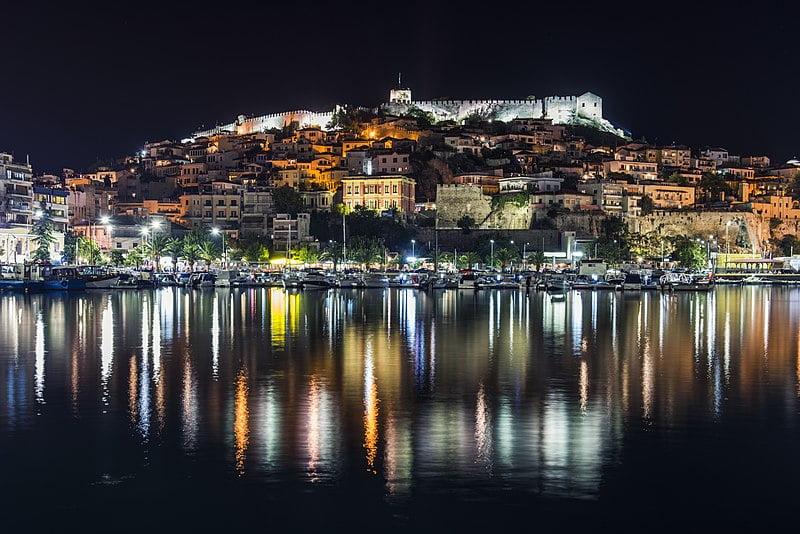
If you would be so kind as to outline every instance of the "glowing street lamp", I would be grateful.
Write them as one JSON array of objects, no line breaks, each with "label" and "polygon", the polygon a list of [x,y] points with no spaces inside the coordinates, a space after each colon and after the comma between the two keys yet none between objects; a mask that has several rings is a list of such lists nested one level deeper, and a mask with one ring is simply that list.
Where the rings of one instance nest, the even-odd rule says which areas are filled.
[{"label": "glowing street lamp", "polygon": [[490,261],[490,266],[494,268],[494,245],[495,241],[494,239],[490,239],[490,246],[491,250]]},{"label": "glowing street lamp", "polygon": [[227,268],[227,261],[226,248],[225,233],[221,231],[219,227],[212,227],[211,232],[214,236],[221,235],[222,239],[223,251],[223,261],[226,270]]},{"label": "glowing street lamp", "polygon": [[416,257],[415,250],[415,245],[416,241],[413,239],[411,240],[412,248],[412,253],[411,257]]}]

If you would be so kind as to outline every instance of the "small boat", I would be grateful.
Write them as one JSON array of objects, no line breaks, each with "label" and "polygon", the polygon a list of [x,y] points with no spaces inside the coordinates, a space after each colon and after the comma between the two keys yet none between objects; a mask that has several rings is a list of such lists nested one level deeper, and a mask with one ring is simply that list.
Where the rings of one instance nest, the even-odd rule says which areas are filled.
[{"label": "small boat", "polygon": [[341,275],[335,283],[340,289],[351,289],[364,288],[364,283],[363,278],[359,276],[350,274]]},{"label": "small boat", "polygon": [[627,273],[621,285],[621,289],[627,291],[638,291],[642,289],[642,278],[640,274],[636,273]]},{"label": "small boat", "polygon": [[114,286],[112,287],[115,289],[148,289],[154,287],[154,283],[153,279],[143,277],[140,273],[120,273]]},{"label": "small boat", "polygon": [[742,279],[741,283],[745,285],[767,285],[771,284],[771,281],[754,275],[751,275]]},{"label": "small boat", "polygon": [[177,275],[172,273],[156,273],[153,280],[155,286],[162,287],[175,287],[181,285],[178,280]]},{"label": "small boat", "polygon": [[383,274],[373,273],[369,273],[371,274],[366,274],[361,277],[362,283],[361,287],[371,289],[381,289],[389,287],[389,278]]},{"label": "small boat", "polygon": [[240,275],[238,270],[220,270],[215,273],[216,278],[215,283],[215,287],[233,287],[238,279]]},{"label": "small boat", "polygon": [[300,284],[303,289],[329,289],[333,286],[331,282],[321,271],[312,270],[308,270],[303,275]]},{"label": "small boat", "polygon": [[191,275],[189,281],[189,287],[196,288],[205,288],[214,287],[216,278],[213,274],[209,273],[202,272],[198,272]]},{"label": "small boat", "polygon": [[302,278],[299,273],[287,271],[282,276],[282,284],[285,289],[300,289],[302,286]]},{"label": "small boat", "polygon": [[78,268],[78,273],[81,278],[85,280],[87,289],[110,289],[114,287],[119,279],[121,273],[102,267],[90,266],[86,267]]},{"label": "small boat", "polygon": [[569,283],[565,275],[561,274],[553,274],[545,279],[545,289],[549,291],[563,291],[569,289]]}]

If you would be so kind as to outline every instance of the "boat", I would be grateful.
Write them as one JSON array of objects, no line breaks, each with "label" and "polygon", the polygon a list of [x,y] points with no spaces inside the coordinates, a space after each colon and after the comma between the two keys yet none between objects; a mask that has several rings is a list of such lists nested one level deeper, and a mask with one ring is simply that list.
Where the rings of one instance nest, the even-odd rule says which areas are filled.
[{"label": "boat", "polygon": [[129,273],[120,273],[116,282],[112,288],[117,289],[146,289],[154,287],[154,283],[152,279],[142,277],[139,273],[131,272]]},{"label": "boat", "polygon": [[323,272],[316,270],[306,270],[303,274],[300,284],[303,289],[330,289],[332,285],[331,281],[325,275]]},{"label": "boat", "polygon": [[89,266],[85,267],[79,267],[77,270],[80,277],[85,280],[87,289],[110,289],[114,287],[119,279],[120,275],[119,271],[112,270],[105,267],[95,266]]},{"label": "boat", "polygon": [[748,276],[742,279],[741,283],[745,285],[770,285],[772,281],[753,275]]},{"label": "boat", "polygon": [[389,287],[389,278],[383,274],[375,273],[369,273],[361,276],[362,283],[361,287],[371,289],[381,289]]},{"label": "boat", "polygon": [[343,274],[336,280],[335,285],[342,289],[352,289],[363,288],[364,283],[363,278],[357,275],[349,274]]},{"label": "boat", "polygon": [[621,285],[621,289],[627,291],[638,291],[642,289],[642,278],[640,274],[636,273],[627,273]]},{"label": "boat", "polygon": [[296,272],[288,271],[283,273],[282,278],[281,278],[284,289],[300,289],[302,286],[302,278],[300,274]]},{"label": "boat", "polygon": [[596,282],[587,275],[578,275],[575,280],[571,285],[572,289],[594,289]]},{"label": "boat", "polygon": [[189,279],[189,287],[196,288],[203,288],[214,287],[216,278],[213,274],[204,272],[198,272],[191,275]]},{"label": "boat", "polygon": [[569,288],[569,283],[565,275],[557,273],[549,275],[545,280],[545,289],[549,291],[563,291]]},{"label": "boat", "polygon": [[174,287],[182,285],[178,280],[178,276],[173,273],[156,273],[153,278],[154,285],[160,287]]},{"label": "boat", "polygon": [[215,283],[215,287],[233,287],[238,279],[240,275],[238,270],[220,270],[215,273],[216,278]]},{"label": "boat", "polygon": [[686,273],[667,273],[659,278],[659,284],[662,289],[672,291],[708,291],[714,288],[714,282],[710,277],[704,276],[699,276]]}]

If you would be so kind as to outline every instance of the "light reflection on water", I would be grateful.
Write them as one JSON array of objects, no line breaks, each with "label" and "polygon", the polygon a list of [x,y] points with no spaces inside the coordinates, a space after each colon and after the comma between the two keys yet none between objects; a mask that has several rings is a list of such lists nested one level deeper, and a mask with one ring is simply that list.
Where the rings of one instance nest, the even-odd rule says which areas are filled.
[{"label": "light reflection on water", "polygon": [[510,487],[545,495],[594,498],[602,494],[605,472],[625,460],[624,442],[657,431],[679,441],[686,432],[713,433],[715,426],[743,424],[766,413],[792,425],[800,392],[800,289],[722,288],[711,294],[665,294],[573,293],[562,303],[540,293],[480,292],[348,291],[306,294],[275,289],[93,293],[78,295],[0,295],[0,409],[4,450],[59,430],[65,419],[81,420],[81,434],[62,437],[73,440],[111,433],[122,445],[111,455],[100,452],[101,443],[85,438],[80,454],[91,472],[133,475],[155,457],[191,473],[210,470],[224,477],[335,486],[367,476],[380,481],[380,490],[389,501],[416,494]]}]

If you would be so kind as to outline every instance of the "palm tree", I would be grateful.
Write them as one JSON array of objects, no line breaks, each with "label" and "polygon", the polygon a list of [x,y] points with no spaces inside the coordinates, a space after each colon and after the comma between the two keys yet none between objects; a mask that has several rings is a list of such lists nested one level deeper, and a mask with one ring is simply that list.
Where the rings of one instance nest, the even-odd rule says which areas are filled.
[{"label": "palm tree", "polygon": [[156,271],[160,270],[160,258],[168,253],[168,251],[172,246],[172,239],[163,234],[154,234],[145,246],[146,254],[151,256],[156,266]]},{"label": "palm tree", "polygon": [[480,256],[475,251],[470,251],[460,256],[459,263],[464,264],[466,268],[470,269],[481,262]]},{"label": "palm tree", "polygon": [[32,260],[40,262],[48,262],[50,259],[50,250],[51,246],[55,241],[55,237],[53,234],[52,215],[50,211],[47,207],[44,201],[41,201],[39,211],[41,214],[38,219],[33,225],[31,232],[35,237],[37,244],[37,248],[32,255]]},{"label": "palm tree", "polygon": [[506,248],[505,247],[496,251],[494,255],[494,260],[496,264],[499,264],[500,268],[503,269],[517,258],[519,257],[519,253],[516,249]]},{"label": "palm tree", "polygon": [[199,258],[209,263],[209,264],[221,257],[221,250],[219,245],[214,241],[206,239],[200,242],[198,246],[198,254]]},{"label": "palm tree", "polygon": [[200,246],[192,240],[184,238],[181,242],[181,251],[180,255],[184,260],[190,264],[192,270],[194,270],[195,263],[196,263],[200,256]]},{"label": "palm tree", "polygon": [[545,255],[543,251],[533,251],[529,256],[529,262],[534,264],[537,271],[540,271],[542,266],[546,263],[546,259]]}]

